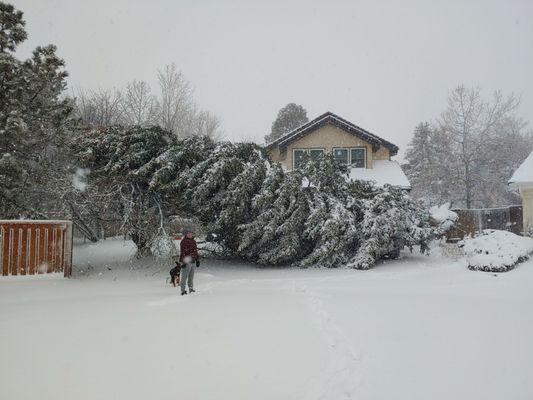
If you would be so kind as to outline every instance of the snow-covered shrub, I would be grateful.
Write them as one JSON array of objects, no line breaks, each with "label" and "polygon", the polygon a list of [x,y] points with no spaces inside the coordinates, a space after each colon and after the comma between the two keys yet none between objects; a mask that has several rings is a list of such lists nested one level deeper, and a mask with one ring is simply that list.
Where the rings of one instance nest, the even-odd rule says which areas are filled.
[{"label": "snow-covered shrub", "polygon": [[159,259],[170,259],[177,254],[177,250],[172,237],[165,232],[161,230],[158,235],[153,238],[150,244],[150,249],[153,256]]},{"label": "snow-covered shrub", "polygon": [[462,248],[467,258],[469,269],[491,272],[504,272],[514,268],[515,265],[529,258],[533,252],[533,239],[516,235],[516,234],[506,231],[488,229],[483,231],[480,235],[463,239],[458,245]]},{"label": "snow-covered shrub", "polygon": [[437,234],[442,235],[452,228],[458,219],[458,214],[451,210],[450,209],[450,202],[443,204],[439,206],[432,206],[429,210],[432,219],[437,225]]}]

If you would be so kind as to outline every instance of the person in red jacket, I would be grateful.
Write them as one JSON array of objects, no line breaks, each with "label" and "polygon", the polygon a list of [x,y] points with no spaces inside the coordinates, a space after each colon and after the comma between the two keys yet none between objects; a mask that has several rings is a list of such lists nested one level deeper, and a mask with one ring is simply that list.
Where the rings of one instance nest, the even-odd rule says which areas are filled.
[{"label": "person in red jacket", "polygon": [[188,285],[189,291],[191,293],[195,292],[193,287],[194,273],[195,268],[199,267],[200,264],[198,254],[196,242],[191,231],[185,231],[185,237],[181,240],[180,247],[180,256],[179,260],[181,263],[182,267],[180,279],[181,295],[187,295],[186,284]]}]

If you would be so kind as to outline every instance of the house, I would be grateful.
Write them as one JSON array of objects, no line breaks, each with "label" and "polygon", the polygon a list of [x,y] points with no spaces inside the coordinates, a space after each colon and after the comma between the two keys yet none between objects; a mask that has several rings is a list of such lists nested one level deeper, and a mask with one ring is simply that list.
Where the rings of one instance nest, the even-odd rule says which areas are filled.
[{"label": "house", "polygon": [[522,200],[523,222],[524,231],[527,232],[533,229],[533,151],[514,173],[508,183],[512,189],[517,190],[520,194]]},{"label": "house", "polygon": [[390,184],[406,189],[410,189],[410,183],[397,161],[390,159],[399,152],[397,146],[359,127],[331,112],[327,112],[266,145],[266,149],[273,161],[281,163],[286,170],[293,170],[298,168],[305,154],[312,158],[327,152],[332,152],[335,158],[340,162],[350,166],[350,179],[374,181],[378,185]]}]

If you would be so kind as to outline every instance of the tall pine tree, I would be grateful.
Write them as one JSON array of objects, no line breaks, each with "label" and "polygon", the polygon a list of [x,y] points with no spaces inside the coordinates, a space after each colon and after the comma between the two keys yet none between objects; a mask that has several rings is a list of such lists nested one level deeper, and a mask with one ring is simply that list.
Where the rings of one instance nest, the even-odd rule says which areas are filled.
[{"label": "tall pine tree", "polygon": [[0,178],[5,184],[0,185],[0,214],[5,218],[45,216],[47,211],[57,211],[64,185],[69,183],[67,178],[69,162],[66,145],[74,122],[71,118],[73,107],[72,101],[64,96],[67,73],[64,69],[64,62],[56,54],[56,46],[37,47],[29,59],[23,61],[14,57],[17,46],[27,38],[22,12],[15,10],[13,6],[2,2],[0,6],[0,171]]},{"label": "tall pine tree", "polygon": [[294,103],[289,103],[279,111],[276,119],[272,125],[271,133],[265,137],[265,142],[269,143],[296,128],[308,122],[307,112],[302,106]]}]

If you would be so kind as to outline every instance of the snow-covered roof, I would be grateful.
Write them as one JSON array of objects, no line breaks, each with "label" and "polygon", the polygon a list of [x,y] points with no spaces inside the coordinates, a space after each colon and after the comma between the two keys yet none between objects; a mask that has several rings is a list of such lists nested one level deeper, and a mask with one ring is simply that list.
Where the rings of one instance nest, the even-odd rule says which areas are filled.
[{"label": "snow-covered roof", "polygon": [[411,187],[410,182],[397,161],[387,160],[373,160],[373,168],[369,169],[365,168],[351,168],[349,178],[353,180],[359,180],[374,181],[379,187],[388,184],[398,186],[405,189],[410,189]]},{"label": "snow-covered roof", "polygon": [[398,150],[397,146],[344,119],[329,111],[289,132],[272,142],[266,145],[267,149],[279,146],[280,148],[284,148],[290,143],[321,127],[326,124],[331,124],[348,132],[372,144],[372,145],[376,150],[382,145],[390,150],[391,155],[397,154]]},{"label": "snow-covered roof", "polygon": [[514,173],[508,183],[514,186],[527,185],[533,185],[533,151],[521,165]]}]

